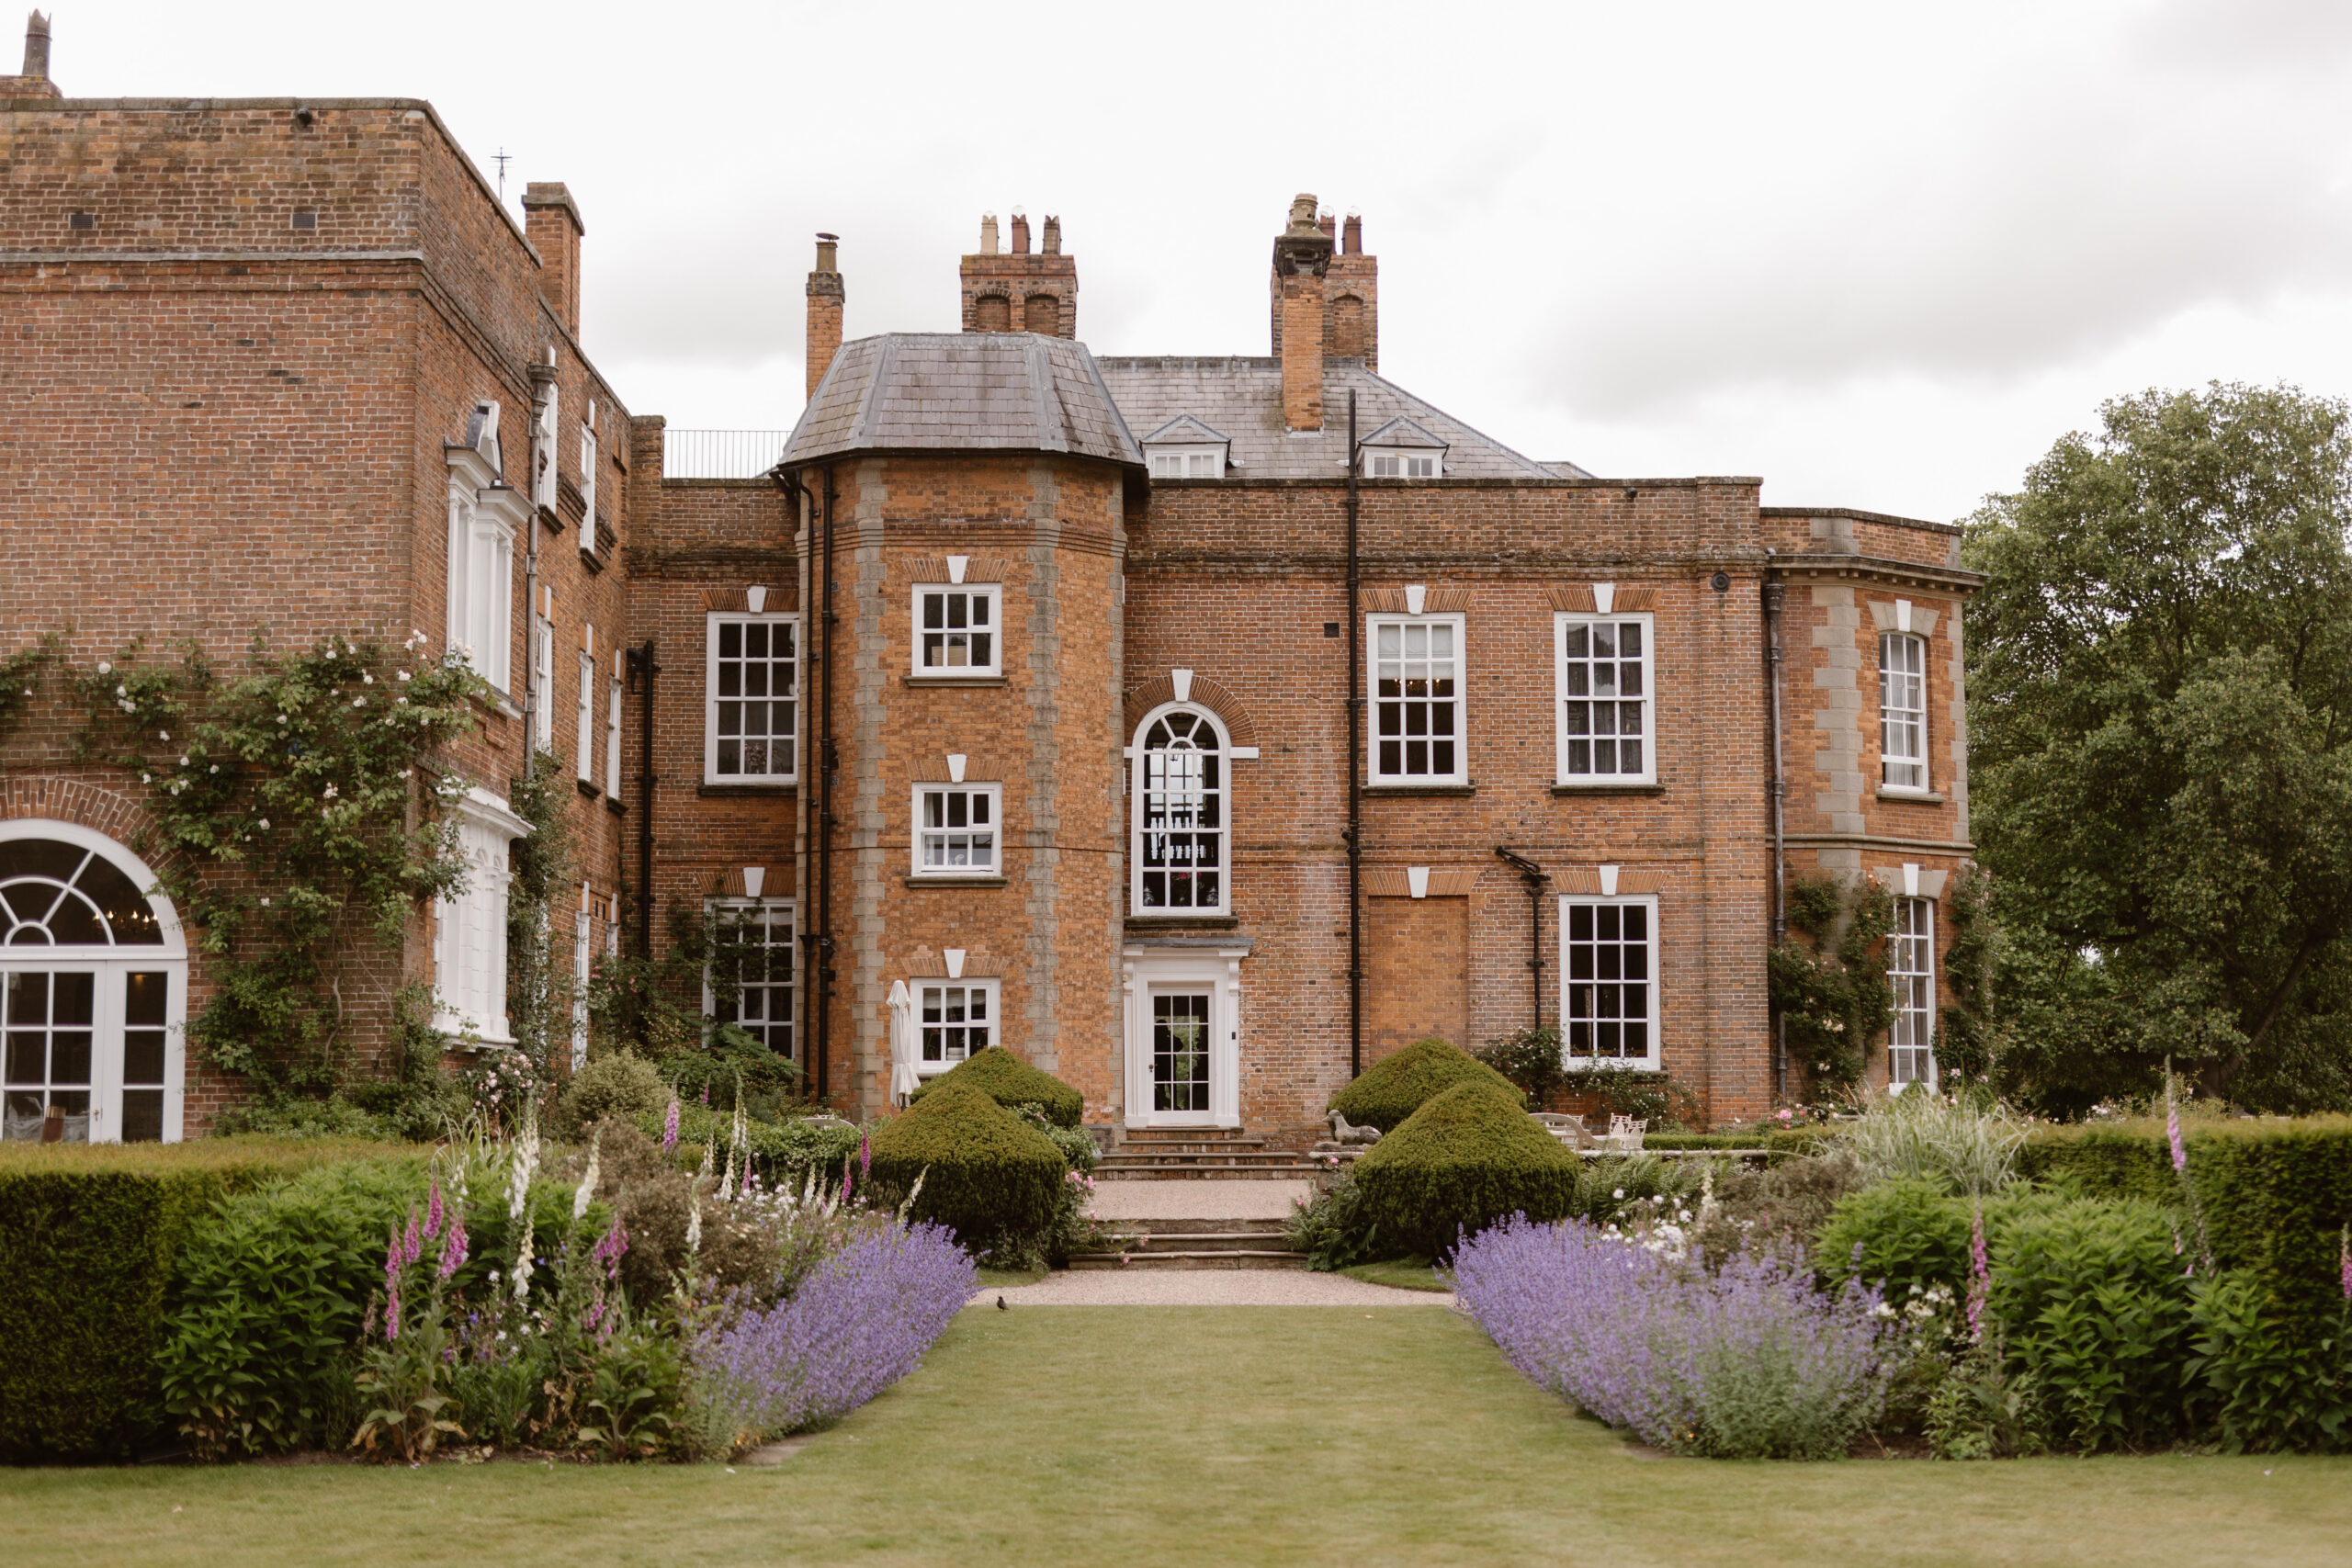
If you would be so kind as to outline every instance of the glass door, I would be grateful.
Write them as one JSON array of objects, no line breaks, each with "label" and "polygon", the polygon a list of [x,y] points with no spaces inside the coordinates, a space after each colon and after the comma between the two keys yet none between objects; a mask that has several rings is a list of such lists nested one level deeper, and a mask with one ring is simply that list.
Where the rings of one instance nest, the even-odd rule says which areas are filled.
[{"label": "glass door", "polygon": [[0,1111],[0,1136],[8,1141],[42,1141],[48,1122],[57,1123],[50,1141],[88,1143],[92,1133],[94,1043],[96,1037],[97,975],[91,970],[14,969],[0,974],[0,1094],[5,1094],[5,1111]]},{"label": "glass door", "polygon": [[1197,1113],[1204,1120],[1212,1111],[1210,1082],[1210,1028],[1211,991],[1203,989],[1155,990],[1151,996],[1151,1062],[1154,1114]]}]

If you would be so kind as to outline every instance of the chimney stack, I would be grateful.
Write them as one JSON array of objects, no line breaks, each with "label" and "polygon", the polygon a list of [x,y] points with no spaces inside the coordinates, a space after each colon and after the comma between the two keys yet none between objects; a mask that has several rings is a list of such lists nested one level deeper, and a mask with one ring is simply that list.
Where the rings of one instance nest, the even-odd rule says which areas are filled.
[{"label": "chimney stack", "polygon": [[1323,360],[1326,316],[1325,277],[1334,254],[1332,235],[1317,217],[1317,197],[1303,193],[1293,199],[1287,229],[1274,241],[1273,269],[1277,299],[1277,352],[1281,358],[1283,413],[1287,431],[1320,431],[1323,423]]},{"label": "chimney stack", "polygon": [[844,285],[837,267],[837,235],[823,232],[818,233],[816,267],[808,274],[807,285],[807,395],[812,397],[840,348],[842,340]]},{"label": "chimney stack", "polygon": [[1012,254],[1018,255],[1030,254],[1030,231],[1028,220],[1025,214],[1016,211],[1012,216],[1011,224]]},{"label": "chimney stack", "polygon": [[577,337],[580,330],[581,242],[585,231],[577,205],[562,182],[533,182],[527,185],[521,202],[526,213],[526,234],[541,259],[540,291],[567,332]]},{"label": "chimney stack", "polygon": [[51,46],[50,18],[36,9],[30,14],[26,33],[22,73],[17,76],[0,76],[0,99],[21,97],[62,97],[62,92],[49,78]]},{"label": "chimney stack", "polygon": [[1078,281],[1074,258],[1063,252],[1061,225],[1057,215],[1043,218],[1041,252],[1032,254],[1029,219],[1016,211],[1011,220],[1011,252],[1000,252],[995,218],[983,217],[980,251],[961,257],[959,271],[962,331],[968,333],[1027,332],[1066,338],[1075,338]]},{"label": "chimney stack", "polygon": [[1351,213],[1346,217],[1342,230],[1342,254],[1349,255],[1362,254],[1362,220],[1359,214]]}]

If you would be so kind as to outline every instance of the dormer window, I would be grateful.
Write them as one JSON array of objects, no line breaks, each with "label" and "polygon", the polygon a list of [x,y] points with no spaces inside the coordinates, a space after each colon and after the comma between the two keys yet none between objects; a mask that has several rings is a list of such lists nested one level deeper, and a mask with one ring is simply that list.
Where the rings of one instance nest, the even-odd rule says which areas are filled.
[{"label": "dormer window", "polygon": [[1230,440],[1222,433],[1188,415],[1180,415],[1141,439],[1152,479],[1223,479],[1229,464]]},{"label": "dormer window", "polygon": [[1365,476],[1375,479],[1431,479],[1442,478],[1447,444],[1411,420],[1398,416],[1384,424],[1361,440]]}]

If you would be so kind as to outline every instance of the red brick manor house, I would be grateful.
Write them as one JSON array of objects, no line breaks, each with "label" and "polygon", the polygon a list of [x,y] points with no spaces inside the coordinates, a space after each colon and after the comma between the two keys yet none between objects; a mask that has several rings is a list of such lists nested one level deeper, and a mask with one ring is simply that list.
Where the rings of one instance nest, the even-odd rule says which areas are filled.
[{"label": "red brick manor house", "polygon": [[[403,955],[357,964],[344,994],[371,1039],[399,984],[429,979],[445,1024],[493,1049],[507,1037],[503,932],[513,783],[533,734],[574,771],[572,962],[665,942],[667,910],[705,904],[749,916],[768,945],[732,1010],[846,1112],[888,1105],[891,989],[909,987],[925,1073],[1001,1042],[1080,1088],[1096,1127],[1219,1126],[1295,1137],[1358,1066],[1426,1033],[1470,1043],[1538,1022],[1560,1027],[1571,1068],[1668,1070],[1720,1121],[1762,1114],[1786,1091],[1765,994],[1780,883],[1828,871],[1895,895],[1897,1024],[1870,1056],[1877,1082],[1932,1079],[1947,881],[1971,856],[1958,530],[1843,508],[1763,506],[1753,477],[1611,478],[1514,452],[1382,373],[1377,265],[1360,228],[1300,196],[1271,241],[1269,352],[1224,357],[1097,357],[1080,335],[1078,271],[1057,219],[987,220],[958,268],[962,332],[843,336],[849,290],[829,236],[808,277],[808,400],[795,430],[729,443],[633,411],[589,357],[580,285],[584,212],[564,184],[528,185],[519,225],[424,101],[71,99],[47,80],[45,28],[0,100],[0,659],[65,629],[73,665],[195,641],[228,666],[264,624],[281,647],[339,633],[460,649],[503,695],[446,761],[465,776],[469,890],[419,919]],[[42,697],[0,733],[0,934],[9,1136],[60,1105],[89,1138],[195,1136],[236,1091],[177,1029],[212,981],[144,858],[141,787],[74,755],[63,708]]]}]

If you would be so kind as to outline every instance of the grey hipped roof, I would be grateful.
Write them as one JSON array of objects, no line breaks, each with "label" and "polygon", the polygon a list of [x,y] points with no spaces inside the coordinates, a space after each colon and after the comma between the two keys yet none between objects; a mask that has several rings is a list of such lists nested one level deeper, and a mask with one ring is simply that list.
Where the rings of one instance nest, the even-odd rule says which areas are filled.
[{"label": "grey hipped roof", "polygon": [[1336,478],[1347,472],[1347,394],[1356,392],[1358,436],[1406,419],[1446,449],[1446,478],[1583,478],[1583,470],[1527,458],[1366,369],[1359,359],[1332,357],[1325,360],[1324,425],[1317,433],[1289,433],[1283,424],[1280,359],[1271,357],[1105,357],[1092,361],[1130,426],[1155,431],[1186,415],[1230,435],[1229,458],[1240,479]]},{"label": "grey hipped roof", "polygon": [[889,333],[846,344],[839,350],[786,446],[783,462],[798,463],[858,451],[986,450],[1067,453],[1141,467],[1142,454],[1086,346],[1075,341],[1035,333]]}]

